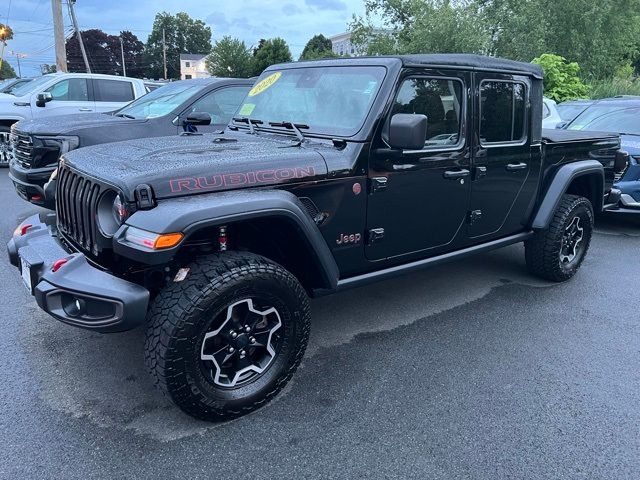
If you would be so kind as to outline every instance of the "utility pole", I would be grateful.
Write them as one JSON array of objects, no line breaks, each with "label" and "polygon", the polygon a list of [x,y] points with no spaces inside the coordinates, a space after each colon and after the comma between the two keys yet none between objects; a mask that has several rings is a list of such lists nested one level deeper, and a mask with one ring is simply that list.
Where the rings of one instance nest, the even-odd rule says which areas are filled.
[{"label": "utility pole", "polygon": [[80,31],[74,9],[75,0],[68,0],[68,5],[70,13],[76,34],[77,34],[81,50],[87,73],[92,73],[88,60],[85,48]]},{"label": "utility pole", "polygon": [[166,45],[165,30],[163,27],[162,34],[163,55],[164,73],[164,78],[166,81],[167,77],[167,72],[166,51]]},{"label": "utility pole", "polygon": [[124,53],[123,40],[121,35],[119,38],[120,42],[122,59],[122,62],[123,76],[126,77],[126,72],[125,57]]},{"label": "utility pole", "polygon": [[20,60],[21,58],[25,58],[27,55],[25,54],[12,51],[11,53],[16,57],[18,70],[18,77],[21,78],[21,69]]},{"label": "utility pole", "polygon": [[62,13],[62,0],[51,0],[52,6],[52,12],[54,29],[55,47],[56,63],[57,71],[62,72],[67,72],[67,65],[65,41],[64,29]]}]

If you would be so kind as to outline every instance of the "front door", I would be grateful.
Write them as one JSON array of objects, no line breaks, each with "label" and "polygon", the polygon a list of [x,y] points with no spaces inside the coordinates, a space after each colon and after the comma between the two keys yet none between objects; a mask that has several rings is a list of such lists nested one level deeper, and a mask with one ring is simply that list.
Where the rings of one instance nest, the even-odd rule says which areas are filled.
[{"label": "front door", "polygon": [[479,132],[474,149],[474,179],[471,196],[470,209],[473,213],[473,220],[469,226],[468,235],[473,243],[511,234],[522,228],[522,218],[535,192],[536,174],[538,170],[532,163],[530,144],[529,108],[529,81],[523,77],[490,73],[476,73],[474,84],[477,111],[475,131]]},{"label": "front door", "polygon": [[181,116],[185,118],[192,113],[208,113],[211,117],[211,124],[207,126],[196,126],[198,132],[205,133],[223,130],[227,126],[238,109],[251,88],[251,85],[229,85],[208,92],[197,100],[190,106],[186,110]]},{"label": "front door", "polygon": [[32,109],[38,117],[45,116],[72,114],[95,111],[95,104],[91,95],[89,81],[85,78],[68,78],[58,82],[45,90],[51,94],[52,100],[43,107],[36,106],[35,102],[36,95],[33,95],[32,105]]},{"label": "front door", "polygon": [[[400,81],[393,105],[372,148],[369,167],[370,188],[368,201],[366,257],[371,261],[411,254],[426,256],[454,248],[459,238],[464,237],[471,185],[470,142],[468,135],[468,94],[470,87],[471,74],[455,72],[450,75],[437,71],[412,71]],[[391,116],[397,113],[425,114],[429,121],[424,148],[418,151],[401,151],[387,147],[385,136]]]}]

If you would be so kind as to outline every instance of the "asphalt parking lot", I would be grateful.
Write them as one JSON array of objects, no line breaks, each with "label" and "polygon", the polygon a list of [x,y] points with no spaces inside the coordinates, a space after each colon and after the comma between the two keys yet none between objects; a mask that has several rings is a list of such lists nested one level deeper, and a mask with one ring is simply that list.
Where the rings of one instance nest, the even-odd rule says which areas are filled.
[{"label": "asphalt parking lot", "polygon": [[[423,272],[313,301],[313,333],[307,356],[290,385],[273,403],[253,414],[228,423],[208,424],[186,417],[153,389],[143,367],[142,330],[106,336],[67,327],[41,313],[22,285],[18,272],[0,255],[1,292],[0,301],[1,439],[0,478],[374,478],[519,478],[640,479],[640,315],[638,310],[640,221],[612,217],[599,223],[588,258],[577,278],[567,284],[553,285],[530,278],[524,268],[522,246],[512,247]],[[35,209],[15,196],[5,170],[0,170],[0,240],[5,244],[18,222]]]}]

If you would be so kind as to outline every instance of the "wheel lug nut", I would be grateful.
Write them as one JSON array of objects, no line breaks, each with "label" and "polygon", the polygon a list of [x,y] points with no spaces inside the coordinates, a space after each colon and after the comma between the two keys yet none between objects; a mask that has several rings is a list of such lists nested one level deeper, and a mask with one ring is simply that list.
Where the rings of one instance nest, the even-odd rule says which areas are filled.
[{"label": "wheel lug nut", "polygon": [[245,325],[244,330],[245,328],[245,332],[249,333],[251,330],[251,328],[247,325]]},{"label": "wheel lug nut", "polygon": [[230,333],[231,337],[235,339],[238,335],[235,331],[231,330],[233,331],[230,331]]},{"label": "wheel lug nut", "polygon": [[256,339],[254,337],[250,337],[250,342],[253,343],[251,344],[256,343]]},{"label": "wheel lug nut", "polygon": [[232,347],[229,347],[228,350],[229,353],[232,353],[236,350]]},{"label": "wheel lug nut", "polygon": [[242,349],[241,351],[240,349],[240,354],[241,356],[245,356],[246,353],[244,349]]}]

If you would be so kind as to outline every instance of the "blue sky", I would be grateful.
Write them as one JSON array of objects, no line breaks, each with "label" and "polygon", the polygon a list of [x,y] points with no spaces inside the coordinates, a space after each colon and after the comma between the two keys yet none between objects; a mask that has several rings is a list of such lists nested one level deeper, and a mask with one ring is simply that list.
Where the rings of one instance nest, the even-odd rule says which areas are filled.
[{"label": "blue sky", "polygon": [[[201,19],[212,28],[214,41],[228,34],[241,39],[249,45],[255,45],[260,38],[282,37],[287,41],[295,58],[299,55],[308,39],[319,32],[328,36],[344,32],[354,13],[363,14],[363,0],[146,0],[76,0],[76,12],[81,29],[100,28],[110,34],[116,34],[123,30],[131,30],[144,42],[150,32],[155,14],[161,11],[173,13],[184,11],[195,18]],[[41,63],[54,63],[53,31],[50,0],[0,0],[0,23],[7,23],[14,29],[14,39],[6,46],[4,58],[12,64],[17,72],[17,62],[12,52],[26,54],[25,58],[21,59],[22,76],[39,75]],[[65,4],[63,8],[66,30],[70,31],[70,22]]]}]

